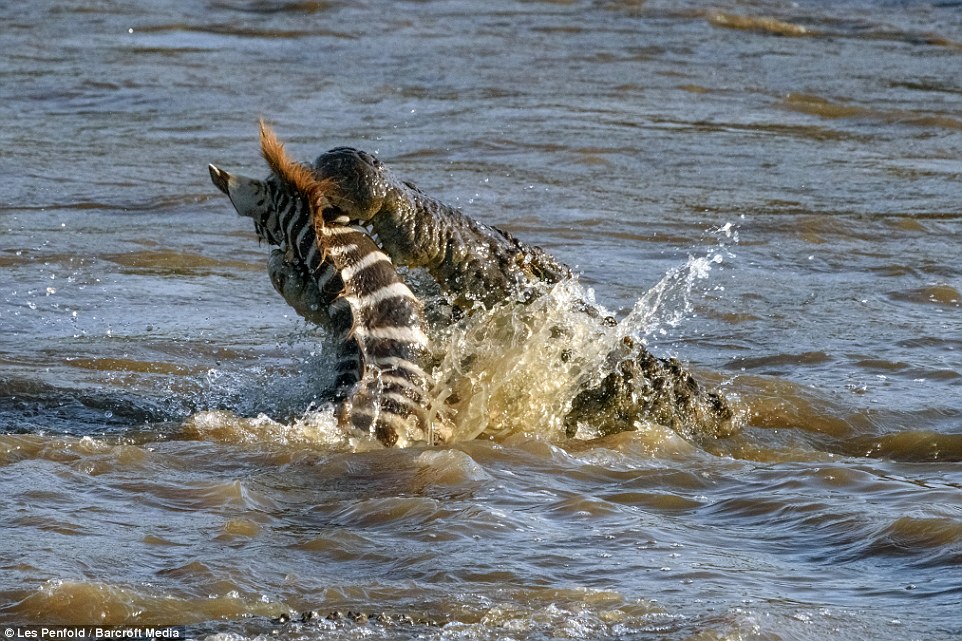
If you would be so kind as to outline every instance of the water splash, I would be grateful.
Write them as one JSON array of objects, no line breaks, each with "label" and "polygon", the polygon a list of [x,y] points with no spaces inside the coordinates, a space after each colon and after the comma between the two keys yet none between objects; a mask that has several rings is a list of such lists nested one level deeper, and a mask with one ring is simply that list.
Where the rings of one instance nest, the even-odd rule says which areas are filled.
[{"label": "water splash", "polygon": [[262,413],[254,417],[243,417],[226,410],[197,412],[188,418],[182,426],[181,436],[191,439],[235,444],[281,446],[302,446],[341,450],[348,449],[359,449],[359,443],[366,440],[348,434],[338,425],[332,406],[316,411],[309,411],[289,422],[279,422]]},{"label": "water splash", "polygon": [[483,433],[495,437],[517,432],[534,432],[554,437],[564,434],[563,421],[577,390],[601,368],[607,353],[603,346],[613,342],[612,329],[598,322],[597,313],[585,313],[587,294],[576,280],[561,282],[527,305],[507,304],[476,312],[450,329],[447,340],[439,343],[439,362],[434,371],[435,385],[431,393],[433,402],[444,402],[452,409],[456,440],[472,439]]},{"label": "water splash", "polygon": [[703,256],[689,256],[685,264],[671,269],[663,276],[661,280],[640,298],[625,317],[619,323],[619,330],[622,335],[635,337],[644,340],[657,334],[664,334],[682,324],[693,312],[693,298],[698,289],[709,277],[714,266],[724,263],[726,253],[731,254],[723,250],[714,250]]},{"label": "water splash", "polygon": [[278,353],[286,357],[280,360],[272,354],[261,354],[242,368],[211,367],[193,381],[197,389],[193,395],[192,412],[208,410],[229,410],[242,415],[251,415],[263,412],[275,417],[295,418],[328,400],[323,393],[334,385],[334,377],[331,362],[333,351],[330,337],[314,328],[300,327],[276,345]]},{"label": "water splash", "polygon": [[[565,420],[578,393],[601,382],[626,354],[625,337],[646,343],[648,338],[681,325],[692,313],[694,299],[705,289],[714,268],[724,262],[727,251],[723,241],[703,256],[690,256],[685,263],[669,270],[618,322],[576,278],[553,285],[526,305],[508,302],[490,309],[481,309],[453,324],[432,329],[433,383],[428,399],[454,441],[470,440],[482,436],[499,439],[515,434],[527,434],[554,440],[566,438]],[[300,359],[298,373],[271,380],[269,368],[259,367],[254,385],[242,378],[251,372],[229,374],[215,370],[208,371],[205,409],[225,409],[248,415],[256,405],[276,417],[281,409],[296,409],[285,424],[263,416],[245,420],[229,412],[205,412],[192,416],[186,424],[193,437],[244,442],[308,443],[337,449],[367,447],[358,439],[352,440],[337,426],[329,407],[324,410],[323,429],[318,429],[316,408],[302,409],[317,400],[318,382],[331,363],[313,354],[310,359]],[[714,232],[728,239],[734,237],[730,224]],[[310,399],[297,389],[313,389]]]},{"label": "water splash", "polygon": [[[432,401],[445,404],[452,409],[455,438],[462,441],[484,435],[497,439],[513,433],[532,433],[554,439],[565,436],[565,419],[578,392],[598,384],[625,355],[625,337],[646,342],[648,337],[678,326],[692,315],[694,298],[705,289],[713,268],[723,262],[727,252],[722,244],[703,256],[689,257],[685,264],[669,270],[657,284],[643,295],[620,322],[613,322],[610,312],[594,302],[592,292],[573,279],[555,285],[527,305],[507,304],[476,313],[451,327],[446,341],[437,341],[439,352]],[[715,232],[733,238],[730,224]]]}]

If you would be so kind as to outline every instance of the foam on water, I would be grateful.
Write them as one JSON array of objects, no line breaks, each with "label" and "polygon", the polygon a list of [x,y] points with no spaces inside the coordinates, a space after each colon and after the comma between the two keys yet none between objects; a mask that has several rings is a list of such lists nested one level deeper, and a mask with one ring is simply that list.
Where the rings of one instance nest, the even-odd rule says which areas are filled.
[{"label": "foam on water", "polygon": [[184,423],[180,435],[186,438],[236,444],[282,446],[304,446],[328,450],[364,451],[381,447],[372,435],[360,435],[339,425],[332,406],[328,405],[321,409],[308,411],[288,422],[279,421],[262,413],[254,417],[244,417],[227,410],[204,411],[193,414]]}]

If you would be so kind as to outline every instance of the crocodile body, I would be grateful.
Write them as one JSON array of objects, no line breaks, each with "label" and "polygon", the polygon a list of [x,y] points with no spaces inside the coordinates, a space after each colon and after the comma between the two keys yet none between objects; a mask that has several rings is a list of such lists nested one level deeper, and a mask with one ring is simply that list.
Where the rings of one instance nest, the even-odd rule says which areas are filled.
[{"label": "crocodile body", "polygon": [[351,220],[371,227],[382,248],[398,265],[426,268],[452,302],[463,308],[479,303],[487,307],[512,299],[524,300],[535,294],[538,285],[556,283],[572,277],[571,270],[540,248],[522,243],[508,233],[470,218],[460,211],[426,195],[411,183],[398,180],[391,171],[370,154],[342,146],[320,156],[315,162],[314,169],[319,178],[330,180],[332,187],[328,195],[329,201]]},{"label": "crocodile body", "polygon": [[[572,277],[571,269],[537,246],[526,244],[507,233],[466,216],[462,212],[424,194],[414,184],[399,179],[373,155],[342,146],[319,156],[313,165],[317,176],[330,181],[329,201],[351,220],[370,225],[385,252],[398,264],[427,269],[451,301],[462,308],[480,304],[488,308],[508,300],[526,301],[553,284]],[[574,435],[579,423],[591,424],[597,433],[606,434],[636,429],[639,422],[647,420],[670,426],[687,438],[726,436],[733,430],[734,411],[723,396],[704,389],[677,359],[657,359],[642,345],[626,339],[622,348],[608,355],[611,371],[596,385],[579,391],[565,420],[568,435]],[[585,303],[577,310],[605,323],[593,306]]]}]

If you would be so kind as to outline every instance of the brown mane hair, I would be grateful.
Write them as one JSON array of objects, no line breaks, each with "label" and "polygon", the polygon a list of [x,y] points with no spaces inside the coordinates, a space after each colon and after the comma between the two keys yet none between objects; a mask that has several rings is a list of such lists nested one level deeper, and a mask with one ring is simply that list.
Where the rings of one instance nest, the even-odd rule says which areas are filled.
[{"label": "brown mane hair", "polygon": [[[261,117],[259,121],[261,152],[272,172],[301,196],[308,205],[316,234],[319,240],[323,237],[319,230],[324,226],[322,211],[329,205],[326,194],[331,185],[331,181],[327,179],[319,180],[313,173],[309,167],[290,158],[281,142],[277,138],[272,130]],[[326,254],[326,248],[321,245],[322,257]]]}]

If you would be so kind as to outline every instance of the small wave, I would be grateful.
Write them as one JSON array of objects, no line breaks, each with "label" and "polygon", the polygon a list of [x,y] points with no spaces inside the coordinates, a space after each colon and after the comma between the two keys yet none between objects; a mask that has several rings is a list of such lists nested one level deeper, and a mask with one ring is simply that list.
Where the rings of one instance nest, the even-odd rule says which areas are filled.
[{"label": "small wave", "polygon": [[808,27],[770,17],[758,17],[739,15],[715,11],[708,14],[707,19],[712,25],[726,28],[752,31],[780,36],[810,36],[816,33]]},{"label": "small wave", "polygon": [[166,276],[203,275],[219,272],[226,274],[233,274],[237,271],[247,272],[260,270],[260,266],[242,261],[211,258],[205,255],[169,250],[142,250],[133,252],[105,254],[101,257],[125,268]]},{"label": "small wave", "polygon": [[938,283],[915,289],[888,293],[889,298],[900,301],[958,308],[962,299],[962,295],[957,288],[945,283]]},{"label": "small wave", "polygon": [[46,582],[37,590],[16,603],[0,611],[21,622],[41,622],[45,624],[80,625],[119,625],[126,624],[153,625],[181,625],[220,619],[256,615],[266,616],[278,612],[279,606],[264,600],[261,595],[245,596],[234,590],[228,590],[205,599],[167,593],[148,586],[130,586],[111,583],[54,579]]},{"label": "small wave", "polygon": [[144,487],[142,491],[144,503],[161,506],[169,510],[198,512],[231,515],[222,529],[222,535],[243,521],[246,515],[268,512],[279,508],[269,495],[253,488],[250,482],[234,479],[229,480],[214,480],[188,481],[176,486],[157,484],[151,487]]},{"label": "small wave", "polygon": [[860,119],[876,121],[892,125],[906,125],[918,127],[957,130],[962,130],[962,120],[949,115],[881,109],[846,103],[810,94],[789,92],[779,104],[782,108],[828,119]]},{"label": "small wave", "polygon": [[740,358],[736,361],[740,369],[755,371],[760,370],[769,375],[786,372],[793,366],[805,365],[810,366],[833,362],[833,356],[821,351],[811,351],[795,354],[775,354],[757,357],[750,357]]},{"label": "small wave", "polygon": [[467,484],[476,484],[489,481],[493,478],[485,469],[466,453],[455,449],[428,451],[421,452],[414,461],[418,468],[414,484],[422,491],[428,487],[461,487]]},{"label": "small wave", "polygon": [[176,412],[174,408],[175,401],[156,395],[139,395],[123,390],[89,390],[55,386],[33,378],[10,377],[0,379],[0,429],[16,432],[55,431],[71,434],[82,434],[91,430],[126,431],[133,425],[148,423],[159,423],[169,420]]},{"label": "small wave", "polygon": [[815,26],[800,24],[798,18],[789,20],[768,16],[755,16],[736,14],[715,10],[709,10],[704,15],[709,24],[717,27],[758,33],[764,35],[786,37],[857,38],[864,41],[873,40],[902,42],[913,45],[926,45],[955,50],[962,48],[962,42],[933,32],[922,32],[909,29],[900,29],[884,23],[866,20],[847,20],[843,18],[813,14],[800,20]]},{"label": "small wave", "polygon": [[333,521],[340,527],[364,530],[380,527],[389,529],[400,528],[420,528],[450,512],[438,500],[428,497],[377,497],[375,498],[360,498],[332,516]]},{"label": "small wave", "polygon": [[282,2],[259,0],[249,0],[245,2],[221,2],[213,3],[219,8],[235,11],[256,14],[294,13],[299,15],[326,12],[337,6],[336,2],[317,0],[290,0]]},{"label": "small wave", "polygon": [[181,431],[181,436],[188,439],[211,441],[230,444],[282,446],[307,446],[328,449],[366,449],[376,447],[378,443],[372,438],[360,437],[348,433],[339,425],[334,415],[333,406],[319,411],[310,411],[288,423],[280,422],[263,413],[251,418],[239,416],[227,410],[203,411],[193,414],[184,421]]},{"label": "small wave", "polygon": [[13,464],[25,460],[46,460],[68,465],[76,471],[84,475],[95,476],[112,473],[121,470],[127,472],[146,469],[150,466],[149,453],[142,447],[127,443],[114,443],[86,436],[80,438],[68,437],[53,437],[37,435],[0,435],[0,467]]},{"label": "small wave", "polygon": [[[294,39],[322,36],[341,38],[352,38],[356,37],[347,32],[328,29],[321,26],[305,29],[269,29],[254,27],[247,24],[217,24],[211,23],[205,24],[171,23],[172,24],[152,25],[139,28],[136,33],[142,33],[159,34],[172,32],[195,33],[222,36],[249,37],[247,38]],[[208,48],[213,45],[207,44],[202,48]]]},{"label": "small wave", "polygon": [[962,560],[962,523],[958,519],[940,516],[904,516],[898,518],[879,529],[868,537],[862,538],[844,558],[848,560],[858,560],[879,557],[907,558],[914,564],[923,567],[956,567]]},{"label": "small wave", "polygon": [[922,430],[908,430],[879,436],[862,436],[843,442],[841,449],[851,455],[886,459],[907,462],[962,462],[962,434],[948,434]]},{"label": "small wave", "polygon": [[579,461],[606,469],[635,469],[638,460],[654,458],[680,458],[689,459],[696,454],[696,447],[670,427],[646,421],[639,424],[636,431],[619,433],[592,439],[579,438],[571,439],[564,444],[565,451]]}]

